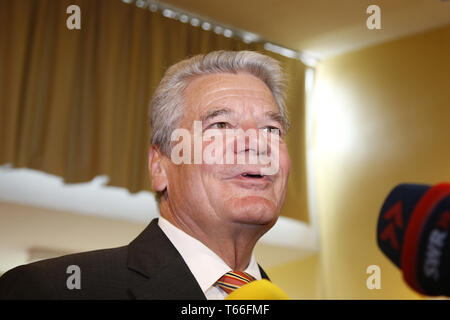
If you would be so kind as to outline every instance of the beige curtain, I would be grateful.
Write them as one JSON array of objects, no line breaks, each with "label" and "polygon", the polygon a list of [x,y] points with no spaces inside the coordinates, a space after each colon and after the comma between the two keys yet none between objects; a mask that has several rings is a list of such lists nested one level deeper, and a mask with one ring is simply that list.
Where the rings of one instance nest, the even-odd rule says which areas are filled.
[{"label": "beige curtain", "polygon": [[[148,103],[166,68],[185,57],[218,49],[235,50],[246,49],[264,51],[261,44],[249,44],[194,27],[118,0],[0,0],[0,164],[10,163],[15,167],[32,168],[63,177],[66,183],[84,182],[102,174],[110,176],[110,185],[126,187],[131,193],[150,188],[147,170],[147,153],[149,140]],[[290,79],[289,108],[292,124],[289,141],[293,167],[287,204],[283,214],[301,220],[307,220],[304,138],[304,66],[300,61],[269,54],[282,61]],[[66,26],[66,8],[74,3],[81,8],[81,30],[68,30]]]}]

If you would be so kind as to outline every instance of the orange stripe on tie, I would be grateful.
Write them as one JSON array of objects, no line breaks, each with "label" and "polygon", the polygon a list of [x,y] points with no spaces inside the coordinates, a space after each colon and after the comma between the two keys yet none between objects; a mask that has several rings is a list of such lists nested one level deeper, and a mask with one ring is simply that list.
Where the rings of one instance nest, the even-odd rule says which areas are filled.
[{"label": "orange stripe on tie", "polygon": [[255,278],[248,274],[244,272],[240,271],[232,271],[228,272],[217,281],[216,284],[223,290],[228,294],[229,294],[235,290],[248,283],[255,280]]}]

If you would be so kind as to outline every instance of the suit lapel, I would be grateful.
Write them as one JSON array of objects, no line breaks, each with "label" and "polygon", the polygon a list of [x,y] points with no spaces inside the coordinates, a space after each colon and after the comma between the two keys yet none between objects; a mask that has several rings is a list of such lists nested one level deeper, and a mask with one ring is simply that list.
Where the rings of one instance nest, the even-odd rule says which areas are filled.
[{"label": "suit lapel", "polygon": [[[172,300],[183,299],[204,300],[206,298],[195,278],[179,253],[157,224],[158,219],[154,219],[138,237],[129,244],[128,249],[128,268],[137,272],[136,276],[130,279],[130,285],[129,289],[132,296],[136,299],[161,300]],[[265,271],[258,265],[262,278],[270,280]]]},{"label": "suit lapel", "polygon": [[129,268],[140,274],[130,280],[130,290],[133,297],[137,299],[196,299],[206,299],[200,287],[181,256],[157,224],[157,219],[154,219],[144,231],[134,240],[130,244],[128,248],[128,259],[127,263]]},{"label": "suit lapel", "polygon": [[265,279],[271,281],[267,274],[266,273],[258,263],[258,267],[260,271],[262,279]]}]

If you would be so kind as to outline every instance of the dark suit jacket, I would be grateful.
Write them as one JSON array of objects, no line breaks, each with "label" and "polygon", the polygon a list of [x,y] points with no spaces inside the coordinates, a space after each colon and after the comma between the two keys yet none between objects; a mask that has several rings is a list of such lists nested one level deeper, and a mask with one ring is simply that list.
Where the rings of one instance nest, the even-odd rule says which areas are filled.
[{"label": "dark suit jacket", "polygon": [[[181,256],[157,224],[157,219],[154,219],[139,236],[127,246],[116,248],[73,254],[20,266],[5,273],[0,279],[0,299],[148,299],[207,299]],[[66,271],[69,265],[78,265],[81,271],[81,289],[68,289],[66,281],[72,275]],[[262,277],[268,279],[267,274],[260,268]]]}]

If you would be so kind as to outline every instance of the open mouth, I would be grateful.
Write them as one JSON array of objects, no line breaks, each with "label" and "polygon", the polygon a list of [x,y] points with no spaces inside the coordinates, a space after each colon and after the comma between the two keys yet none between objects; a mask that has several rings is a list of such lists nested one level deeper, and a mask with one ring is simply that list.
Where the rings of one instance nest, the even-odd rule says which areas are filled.
[{"label": "open mouth", "polygon": [[245,178],[257,179],[261,179],[264,178],[264,175],[258,174],[244,173],[240,175]]},{"label": "open mouth", "polygon": [[241,187],[246,188],[257,189],[261,190],[265,189],[269,186],[272,181],[272,179],[270,176],[262,174],[258,172],[259,170],[250,171],[238,173],[237,175],[233,176],[232,180],[236,183]]}]

